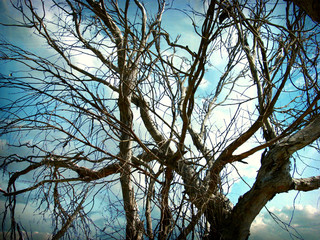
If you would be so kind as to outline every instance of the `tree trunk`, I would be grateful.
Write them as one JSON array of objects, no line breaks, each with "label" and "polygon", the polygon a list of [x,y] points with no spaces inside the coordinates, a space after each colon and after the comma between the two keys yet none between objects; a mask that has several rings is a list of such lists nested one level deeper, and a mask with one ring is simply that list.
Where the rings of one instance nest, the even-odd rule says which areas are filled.
[{"label": "tree trunk", "polygon": [[166,168],[165,173],[165,181],[161,191],[161,210],[160,227],[158,238],[159,240],[163,240],[167,239],[169,233],[170,233],[172,225],[172,216],[171,211],[169,207],[169,197],[170,185],[173,179],[173,173],[172,169],[168,168]]},{"label": "tree trunk", "polygon": [[310,16],[312,20],[317,22],[320,23],[320,1],[318,0],[290,0],[295,4],[296,4],[299,8],[303,10]]},{"label": "tree trunk", "polygon": [[[276,194],[286,192],[296,188],[296,184],[297,180],[292,179],[290,172],[290,158],[293,153],[306,146],[319,137],[320,133],[320,117],[318,117],[307,126],[294,134],[284,139],[278,143],[272,146],[268,153],[261,157],[261,167],[258,173],[255,183],[249,192],[239,198],[238,202],[225,222],[225,226],[222,232],[222,239],[228,240],[235,239],[243,240],[248,238],[250,233],[250,227],[255,217],[259,214],[261,210]],[[317,186],[319,183],[315,177],[310,183]]]},{"label": "tree trunk", "polygon": [[127,223],[126,228],[126,239],[131,239],[138,240],[143,238],[143,224],[140,220],[138,213],[138,209],[137,204],[135,200],[131,177],[132,151],[132,140],[128,130],[131,129],[133,122],[133,114],[131,110],[131,105],[132,89],[134,88],[134,84],[137,71],[133,69],[129,72],[128,70],[124,68],[124,72],[120,79],[122,79],[120,87],[118,103],[120,113],[121,129],[122,127],[121,141],[119,145],[120,151],[120,158],[122,159],[120,179],[122,190],[123,200]]}]

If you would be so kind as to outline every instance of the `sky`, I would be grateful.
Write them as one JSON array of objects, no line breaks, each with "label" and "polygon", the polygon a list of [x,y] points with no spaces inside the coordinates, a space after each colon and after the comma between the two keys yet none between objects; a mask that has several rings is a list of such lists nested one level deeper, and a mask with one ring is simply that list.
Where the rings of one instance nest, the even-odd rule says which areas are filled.
[{"label": "sky", "polygon": [[[316,239],[320,236],[320,190],[316,190],[311,192],[290,192],[275,196],[260,213],[253,223],[251,229],[251,235],[249,239],[256,240],[305,239],[309,240]],[[187,18],[180,11],[175,11],[174,14],[170,12],[165,13],[163,19],[163,25],[170,34],[181,33],[180,42],[188,45],[191,50],[196,50],[198,45],[197,41],[193,41],[194,36],[192,32],[193,28]],[[34,239],[48,239],[51,227],[49,222],[43,222],[43,219],[35,216],[35,205],[30,200],[25,207],[26,199],[20,198],[18,203],[17,210],[21,222],[28,223],[33,230],[33,235]],[[259,167],[259,153],[251,157],[249,168],[240,164],[237,167],[246,182],[239,180],[235,182],[228,196],[235,204],[238,198],[250,188],[246,184],[252,185]],[[0,25],[0,36],[5,38],[31,50],[40,52],[46,50],[41,48],[41,42],[35,39],[31,32],[20,29],[10,30]],[[306,163],[298,165],[298,171],[302,173],[302,176],[307,177],[314,175],[319,175],[319,169],[311,168],[307,168],[308,163],[318,168],[320,164],[311,159],[319,159],[319,154],[313,149],[308,148],[305,152],[308,158],[303,159]],[[200,87],[201,91],[206,91],[214,86],[210,80],[219,70],[219,66],[224,66],[223,58],[216,61],[215,68],[208,71],[205,76],[205,80]],[[9,20],[13,13],[8,4],[8,0],[0,0],[0,22]],[[14,74],[17,65],[0,64],[0,73],[4,75]],[[0,141],[0,153],[8,151],[6,144],[7,139],[2,138]],[[0,200],[0,215],[2,211],[6,200],[1,195]],[[175,1],[176,7],[180,6],[186,1]],[[201,6],[198,1],[190,1],[197,7]],[[95,215],[96,221],[103,221],[103,218]],[[2,96],[9,95],[9,92],[1,92]],[[0,182],[0,188],[5,188],[4,184]],[[221,113],[227,118],[228,113]],[[221,55],[227,54],[226,52],[222,52]],[[181,20],[176,21],[177,17]],[[278,10],[283,12],[283,9]],[[37,227],[41,225],[41,228]]]}]

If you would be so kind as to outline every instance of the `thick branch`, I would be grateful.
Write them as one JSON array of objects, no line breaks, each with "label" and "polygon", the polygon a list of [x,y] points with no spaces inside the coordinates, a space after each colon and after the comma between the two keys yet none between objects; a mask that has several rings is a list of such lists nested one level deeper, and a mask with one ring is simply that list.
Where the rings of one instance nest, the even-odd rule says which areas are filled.
[{"label": "thick branch", "polygon": [[289,0],[291,1],[295,4],[300,8],[304,10],[312,19],[313,20],[319,23],[320,23],[320,14],[319,16],[320,8],[320,4],[319,0]]},{"label": "thick branch", "polygon": [[306,116],[312,111],[314,106],[316,105],[318,101],[320,96],[317,96],[313,102],[303,114],[299,117],[287,128],[282,132],[279,136],[275,137],[269,141],[250,150],[246,152],[242,153],[238,155],[234,155],[233,157],[233,161],[239,161],[243,159],[248,157],[258,151],[267,147],[269,147],[280,140],[286,137],[298,124],[302,124],[301,123]]},{"label": "thick branch", "polygon": [[292,189],[300,191],[310,191],[315,190],[320,188],[320,176],[316,176],[312,177],[306,178],[301,178],[299,179],[293,178],[293,187]]},{"label": "thick branch", "polygon": [[[258,173],[255,184],[253,186],[246,194],[240,197],[238,202],[234,209],[230,218],[234,227],[232,234],[243,234],[241,239],[244,239],[248,235],[251,223],[268,201],[273,198],[276,194],[289,191],[290,190],[298,190],[300,189],[304,191],[312,190],[319,186],[320,182],[319,177],[307,179],[292,179],[289,166],[291,157],[293,153],[310,144],[320,137],[320,116],[307,126],[291,136],[283,139],[270,150],[267,154],[262,156],[261,163],[262,165]],[[243,215],[244,211],[248,214]]]}]

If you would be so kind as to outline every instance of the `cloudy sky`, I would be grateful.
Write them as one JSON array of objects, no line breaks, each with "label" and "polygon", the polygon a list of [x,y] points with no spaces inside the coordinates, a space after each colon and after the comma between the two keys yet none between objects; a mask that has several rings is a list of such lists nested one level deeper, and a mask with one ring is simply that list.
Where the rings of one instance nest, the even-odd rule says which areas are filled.
[{"label": "cloudy sky", "polygon": [[[311,240],[320,238],[320,190],[304,193],[291,192],[277,196],[267,204],[266,209],[263,209],[252,225],[250,239],[258,240],[297,239],[306,239]],[[47,239],[51,228],[49,222],[45,222],[40,218],[34,216],[35,207],[29,199],[27,206],[25,206],[26,198],[19,198],[17,209],[17,213],[19,213],[21,222],[28,223],[29,227],[33,229],[33,235],[34,239]],[[193,28],[188,20],[183,14],[176,11],[174,16],[169,12],[164,15],[164,26],[169,33],[181,33],[181,42],[187,44],[192,49],[196,49],[197,43],[192,40],[194,36],[192,30]],[[39,41],[34,38],[30,31],[26,31],[22,29],[9,30],[0,25],[0,37],[7,39],[31,50],[39,51]],[[308,168],[307,165],[320,166],[314,159],[319,159],[319,153],[312,149],[308,149],[303,153],[308,156],[303,159],[306,164],[298,164],[297,168],[303,177],[308,177],[314,175],[319,175],[319,168]],[[239,169],[244,179],[249,185],[253,183],[259,164],[259,156],[251,156],[258,160],[252,160],[250,167],[239,165]],[[235,203],[240,195],[249,189],[247,185],[239,179],[232,187],[231,191],[228,197]],[[9,0],[0,0],[0,22],[10,21],[10,17],[14,16],[13,12],[8,4]],[[15,65],[0,64],[0,73],[6,75],[15,71]],[[216,70],[209,70],[205,76],[206,80],[201,87],[204,92],[206,88],[210,88],[210,74],[214,75]],[[9,151],[5,145],[7,139],[0,139],[0,154]],[[1,214],[6,200],[1,195],[0,200],[0,214]],[[185,1],[180,0],[175,2],[177,8],[181,6]],[[199,7],[199,1],[190,1],[194,6]],[[0,188],[5,188],[5,184],[0,183]],[[179,18],[178,24],[172,24],[173,22],[177,23],[176,18]],[[219,61],[216,61],[216,67],[219,67]],[[1,92],[2,96],[6,95],[9,93]],[[227,54],[223,51],[220,55]],[[279,9],[279,11],[284,11],[284,9]],[[223,63],[223,57],[220,61]],[[102,219],[97,218],[97,221]]]}]

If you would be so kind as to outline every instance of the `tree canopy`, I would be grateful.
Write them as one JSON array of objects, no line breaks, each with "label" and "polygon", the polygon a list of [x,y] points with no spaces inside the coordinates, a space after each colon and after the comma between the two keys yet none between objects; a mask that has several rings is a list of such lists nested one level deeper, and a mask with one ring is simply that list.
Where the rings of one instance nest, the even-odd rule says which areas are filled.
[{"label": "tree canopy", "polygon": [[[318,153],[320,132],[318,65],[319,61],[319,24],[290,1],[241,0],[191,1],[187,4],[179,1],[53,0],[12,1],[15,15],[1,20],[1,24],[8,31],[18,31],[31,38],[32,44],[27,40],[13,39],[11,34],[0,36],[0,58],[3,69],[0,76],[0,89],[2,93],[0,134],[7,147],[0,155],[3,178],[7,187],[0,190],[6,200],[2,223],[4,237],[14,239],[25,234],[25,227],[16,216],[18,202],[35,204],[39,215],[52,222],[51,239],[125,239],[200,239],[247,239],[250,234],[250,226],[261,210],[275,195],[290,191],[311,191],[320,188],[319,168],[306,152],[310,161],[306,164],[302,150]],[[230,201],[233,185],[238,181],[246,182],[250,189],[239,194],[237,201]],[[299,176],[298,165],[315,169],[313,176]],[[254,181],[248,184],[243,177],[243,168],[256,172]],[[22,202],[21,197],[29,199]]]}]

